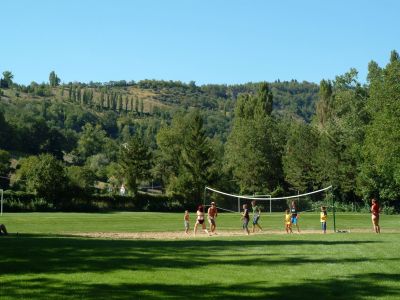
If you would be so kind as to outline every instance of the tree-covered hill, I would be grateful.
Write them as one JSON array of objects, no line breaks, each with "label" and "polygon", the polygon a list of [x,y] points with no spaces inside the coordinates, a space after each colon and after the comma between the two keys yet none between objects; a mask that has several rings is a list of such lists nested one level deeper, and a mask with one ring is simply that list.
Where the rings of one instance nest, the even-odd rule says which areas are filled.
[{"label": "tree-covered hill", "polygon": [[[382,67],[370,61],[367,85],[360,83],[354,69],[332,80],[323,80],[318,84],[297,81],[230,85],[207,84],[198,86],[193,82],[142,80],[137,82],[115,81],[104,83],[62,83],[56,72],[50,72],[49,83],[22,85],[15,83],[11,72],[4,71],[0,83],[0,181],[2,187],[31,192],[51,201],[60,195],[92,195],[99,186],[107,186],[112,190],[123,184],[127,185],[128,193],[137,194],[137,185],[152,182],[185,205],[194,205],[201,196],[204,186],[209,185],[238,193],[264,193],[276,195],[289,195],[294,191],[303,192],[333,185],[335,198],[343,202],[354,201],[363,202],[374,196],[388,203],[397,203],[400,195],[398,129],[400,66],[399,54],[393,50],[388,66]],[[50,185],[61,185],[51,193],[46,192]]]}]

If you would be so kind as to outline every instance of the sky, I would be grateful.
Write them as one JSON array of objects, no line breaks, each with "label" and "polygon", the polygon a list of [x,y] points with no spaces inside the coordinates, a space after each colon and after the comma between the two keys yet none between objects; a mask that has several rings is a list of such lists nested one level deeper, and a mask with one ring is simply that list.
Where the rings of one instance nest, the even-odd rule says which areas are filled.
[{"label": "sky", "polygon": [[400,1],[394,0],[318,0],[275,0],[118,0],[61,0],[57,1],[5,0],[0,3],[0,11],[2,27],[0,38],[0,71],[9,70],[14,74],[14,81],[23,84],[47,82],[52,69],[65,83],[73,81],[88,82],[104,82],[112,80],[139,80],[146,79],[194,81],[199,85],[209,83],[228,84],[295,79],[299,81],[319,82],[323,79],[332,79],[355,67],[359,72],[359,80],[365,83],[368,63],[373,60],[382,66],[386,65],[392,50],[400,51]]}]

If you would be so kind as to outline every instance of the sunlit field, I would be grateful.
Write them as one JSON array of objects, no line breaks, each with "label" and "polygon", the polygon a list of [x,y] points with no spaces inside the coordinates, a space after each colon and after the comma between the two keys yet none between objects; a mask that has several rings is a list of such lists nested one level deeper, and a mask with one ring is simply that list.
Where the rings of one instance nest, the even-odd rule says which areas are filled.
[{"label": "sunlit field", "polygon": [[[382,216],[382,235],[366,232],[371,230],[369,214],[340,214],[336,216],[337,227],[348,233],[334,233],[330,230],[327,235],[320,234],[318,214],[303,214],[300,225],[303,232],[316,232],[287,235],[283,233],[283,214],[264,214],[262,221],[264,232],[248,236],[240,234],[241,221],[238,214],[221,214],[218,219],[220,235],[209,237],[201,233],[197,238],[183,235],[182,214],[162,213],[118,213],[96,214],[72,213],[22,213],[4,215],[0,221],[6,224],[11,234],[7,237],[0,237],[0,299],[110,299],[194,299],[198,298],[221,299],[306,299],[312,297],[319,299],[398,299],[400,295],[400,258],[398,250],[400,239],[398,232],[399,216]],[[90,238],[71,235],[83,232],[145,232],[181,231],[182,235],[174,239],[132,239]],[[238,231],[239,236],[223,236],[226,231]]]}]

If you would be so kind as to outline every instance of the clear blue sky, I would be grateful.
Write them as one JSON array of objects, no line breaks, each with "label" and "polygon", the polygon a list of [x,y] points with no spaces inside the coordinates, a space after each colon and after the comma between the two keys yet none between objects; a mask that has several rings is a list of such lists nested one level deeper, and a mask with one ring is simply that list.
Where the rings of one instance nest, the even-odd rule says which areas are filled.
[{"label": "clear blue sky", "polygon": [[383,67],[387,62],[392,49],[400,50],[400,1],[378,0],[367,1],[323,0],[308,1],[228,0],[157,0],[127,1],[121,0],[103,1],[99,0],[31,1],[14,0],[1,2],[0,71],[9,70],[13,72],[15,82],[24,83],[48,81],[48,73],[54,69],[63,82],[76,81],[88,82],[93,81],[156,79],[189,81],[194,80],[197,84],[212,83],[242,83],[252,81],[268,81],[297,79],[318,82],[322,79],[332,79],[354,67],[359,71],[359,80],[365,81],[368,61],[375,60]]}]

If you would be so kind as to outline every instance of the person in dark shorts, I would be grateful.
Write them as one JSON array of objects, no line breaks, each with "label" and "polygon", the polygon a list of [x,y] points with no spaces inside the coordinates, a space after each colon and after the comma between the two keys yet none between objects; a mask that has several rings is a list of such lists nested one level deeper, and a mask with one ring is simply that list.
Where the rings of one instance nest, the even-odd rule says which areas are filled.
[{"label": "person in dark shorts", "polygon": [[216,234],[215,229],[216,231],[216,224],[215,220],[218,215],[218,211],[215,202],[211,202],[211,205],[208,210],[208,221],[210,225],[210,234],[214,233],[215,234]]},{"label": "person in dark shorts", "polygon": [[291,216],[291,222],[294,226],[295,224],[298,231],[299,234],[300,232],[298,221],[298,214],[297,209],[295,203],[295,201],[292,201],[290,210]]},{"label": "person in dark shorts", "polygon": [[253,234],[255,231],[255,227],[257,226],[262,232],[262,227],[258,224],[261,212],[261,211],[260,207],[256,205],[256,201],[254,200],[250,203],[252,204],[253,214],[253,223],[252,230]]},{"label": "person in dark shorts", "polygon": [[197,232],[197,228],[199,224],[201,225],[204,232],[208,234],[209,234],[208,229],[207,231],[204,217],[204,213],[203,206],[201,205],[199,205],[196,214],[197,216],[195,225],[194,226],[194,234],[195,236]]},{"label": "person in dark shorts", "polygon": [[8,233],[6,228],[4,224],[0,224],[0,235],[8,235]]},{"label": "person in dark shorts", "polygon": [[246,204],[243,205],[243,211],[241,220],[242,218],[243,222],[243,229],[247,234],[248,236],[250,233],[248,228],[249,218],[249,211]]}]

